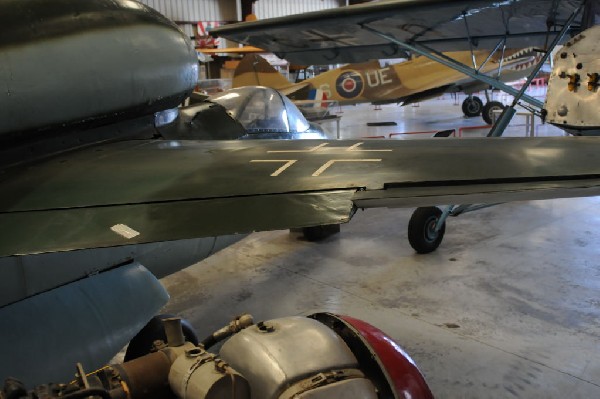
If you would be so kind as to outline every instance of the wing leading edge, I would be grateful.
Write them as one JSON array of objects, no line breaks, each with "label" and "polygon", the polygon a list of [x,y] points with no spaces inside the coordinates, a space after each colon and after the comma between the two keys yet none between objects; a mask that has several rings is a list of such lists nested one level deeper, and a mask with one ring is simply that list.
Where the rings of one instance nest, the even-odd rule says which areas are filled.
[{"label": "wing leading edge", "polygon": [[0,199],[0,256],[5,256],[113,246],[347,222],[357,207],[425,206],[449,203],[469,203],[600,195],[600,142],[594,138],[532,138],[387,141],[263,141],[259,142],[133,141],[101,145],[59,156],[16,172],[6,172],[0,181],[4,194]]},{"label": "wing leading edge", "polygon": [[215,29],[212,33],[244,44],[258,46],[294,63],[328,64],[342,62],[359,62],[369,59],[396,58],[403,56],[402,50],[364,27],[370,28],[392,36],[401,42],[425,45],[437,51],[453,51],[474,49],[493,49],[505,35],[508,48],[521,48],[545,45],[573,12],[582,4],[584,0],[524,0],[494,1],[400,0],[363,4],[260,21],[239,23]]}]

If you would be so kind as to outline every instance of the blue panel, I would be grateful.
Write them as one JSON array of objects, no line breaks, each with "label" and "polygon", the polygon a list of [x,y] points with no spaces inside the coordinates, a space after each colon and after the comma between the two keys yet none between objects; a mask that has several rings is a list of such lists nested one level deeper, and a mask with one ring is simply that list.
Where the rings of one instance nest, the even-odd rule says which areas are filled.
[{"label": "blue panel", "polygon": [[2,323],[0,338],[3,344],[0,365],[0,382],[10,376],[23,380],[29,386],[50,382],[62,382],[71,380],[75,370],[75,362],[81,362],[86,370],[94,370],[109,361],[159,310],[168,300],[168,294],[157,279],[142,265],[135,263],[106,272],[94,275],[13,304],[0,309],[0,319]]}]

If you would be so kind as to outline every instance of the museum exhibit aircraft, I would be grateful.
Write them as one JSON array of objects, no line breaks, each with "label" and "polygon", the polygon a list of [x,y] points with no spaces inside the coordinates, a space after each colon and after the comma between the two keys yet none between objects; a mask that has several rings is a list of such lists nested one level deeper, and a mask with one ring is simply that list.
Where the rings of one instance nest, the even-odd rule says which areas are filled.
[{"label": "museum exhibit aircraft", "polygon": [[[215,29],[212,33],[246,45],[255,45],[295,64],[322,64],[363,62],[372,59],[385,59],[404,56],[407,52],[420,55],[461,72],[474,79],[515,96],[513,103],[506,109],[489,135],[499,136],[514,114],[517,103],[536,110],[544,118],[548,111],[542,102],[525,94],[530,83],[556,46],[564,41],[568,34],[572,36],[594,25],[599,17],[600,2],[596,0],[510,0],[503,2],[489,1],[387,0],[377,2],[259,21],[241,23]],[[508,48],[524,48],[536,47],[545,54],[530,74],[526,83],[519,91],[481,72],[486,63],[478,64],[476,55],[478,50],[489,50],[489,59]],[[572,79],[571,88],[587,79],[595,87],[595,70],[589,70],[590,77],[586,76],[587,69],[595,66],[589,62],[576,72],[558,71],[564,86]],[[596,129],[573,119],[558,124],[575,134],[595,134]],[[472,56],[469,65],[445,56],[442,51],[470,51]],[[563,101],[577,102],[585,92],[574,90]],[[577,54],[566,52],[563,60],[577,58]]]},{"label": "museum exhibit aircraft", "polygon": [[[256,45],[292,62],[308,64],[352,62],[400,56],[406,51],[422,56],[463,73],[474,79],[510,94],[514,97],[512,103],[504,109],[488,133],[489,137],[500,137],[516,112],[515,106],[520,105],[547,121],[574,135],[592,136],[600,134],[597,112],[598,71],[596,42],[600,36],[600,31],[595,25],[600,18],[600,2],[596,0],[514,0],[503,2],[486,1],[390,0],[337,9],[222,27],[212,32],[240,43]],[[544,54],[529,75],[524,85],[518,90],[482,73],[476,59],[477,50],[491,49],[487,60],[508,48],[533,47]],[[409,224],[408,234],[410,243],[417,252],[426,253],[435,250],[443,238],[446,218],[490,206],[486,204],[447,205],[443,212],[435,207],[417,208]],[[564,46],[555,58],[555,66],[551,75],[545,104],[525,93],[536,75],[556,47],[563,42]],[[468,50],[473,54],[470,66],[447,56],[442,52]]]},{"label": "museum exhibit aircraft", "polygon": [[[191,94],[197,78],[197,57],[192,45],[174,24],[146,6],[131,0],[6,0],[0,3],[1,37],[0,78],[4,94],[0,99],[0,227],[0,310],[2,350],[0,378],[12,376],[31,386],[42,383],[67,381],[77,361],[90,371],[104,364],[132,338],[169,299],[158,279],[205,257],[236,239],[236,233],[346,223],[359,208],[390,206],[425,206],[443,203],[486,202],[594,195],[600,194],[600,142],[593,138],[583,138],[414,141],[256,140],[193,140],[186,131],[164,137],[182,111],[177,107]],[[368,399],[386,391],[385,397],[432,397],[420,374],[396,343],[372,326],[349,317],[319,314],[309,318],[286,318],[255,324],[244,316],[203,341],[204,348],[182,344],[179,332],[168,332],[165,345],[157,345],[157,351],[125,363],[122,369],[106,368],[88,378],[81,366],[75,383],[40,387],[44,395],[65,397],[143,395],[160,385],[182,397],[195,388],[205,396],[220,386],[244,398],[250,395],[245,387],[269,397],[304,397],[322,392],[326,398],[360,389]],[[10,379],[3,390],[7,397],[28,395],[22,383]],[[217,357],[204,351],[219,340],[227,340]],[[577,111],[558,109],[558,117],[570,117]],[[321,345],[304,345],[308,338],[317,336]],[[140,368],[149,379],[138,380]],[[42,59],[44,74],[38,71]]]},{"label": "museum exhibit aircraft", "polygon": [[[240,62],[234,73],[231,87],[240,87],[252,85],[261,85],[275,88],[294,101],[314,100],[316,104],[321,104],[321,100],[329,100],[341,105],[365,102],[376,104],[398,103],[405,105],[437,97],[445,93],[463,92],[468,95],[462,103],[462,110],[466,117],[482,116],[486,123],[492,124],[494,110],[502,110],[502,103],[490,100],[487,90],[488,85],[468,77],[456,70],[445,66],[422,56],[403,62],[382,67],[379,61],[373,60],[362,63],[350,64],[320,74],[312,78],[296,83],[291,83],[263,58],[255,54],[247,54]],[[464,51],[443,53],[443,55],[465,64],[473,60],[480,66],[479,71],[489,76],[496,76],[501,82],[511,82],[528,76],[535,64],[534,48],[510,51],[488,58],[488,51]],[[472,94],[485,89],[486,103]]]}]

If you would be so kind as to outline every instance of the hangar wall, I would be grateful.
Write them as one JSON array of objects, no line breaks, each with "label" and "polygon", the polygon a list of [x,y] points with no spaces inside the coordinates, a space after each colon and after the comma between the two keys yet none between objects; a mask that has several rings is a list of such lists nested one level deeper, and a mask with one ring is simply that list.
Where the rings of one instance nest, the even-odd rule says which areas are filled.
[{"label": "hangar wall", "polygon": [[321,10],[331,8],[336,8],[347,3],[346,1],[334,0],[305,0],[301,1],[293,0],[258,0],[255,4],[255,13],[259,19],[263,19],[308,12]]},{"label": "hangar wall", "polygon": [[174,21],[183,22],[195,23],[199,21],[237,21],[237,0],[138,0],[141,2],[153,8]]},{"label": "hangar wall", "polygon": [[[186,34],[191,37],[195,36],[197,32],[196,24],[201,21],[235,22],[241,18],[241,0],[137,0],[153,8],[177,23]],[[259,19],[263,19],[339,7],[347,4],[346,0],[257,0],[254,4],[254,10]]]},{"label": "hangar wall", "polygon": [[179,26],[188,36],[193,37],[197,34],[196,24],[201,21],[213,21],[232,22],[238,20],[238,0],[137,0],[153,8],[172,20],[176,22]]},{"label": "hangar wall", "polygon": [[[162,13],[174,21],[194,23],[200,21],[234,21],[238,20],[238,9],[239,5],[237,0],[138,0],[141,2],[153,8]],[[262,19],[339,7],[346,4],[346,0],[305,0],[301,1],[293,0],[259,0],[254,3],[255,14]]]},{"label": "hangar wall", "polygon": [[[231,22],[238,21],[241,17],[240,0],[138,0],[176,22],[183,31],[190,37],[195,36],[196,32],[194,26],[201,21],[212,21]],[[346,4],[346,0],[257,0],[254,4],[254,11],[259,19],[278,17],[285,15],[297,14],[310,11],[315,11],[338,7]]]}]

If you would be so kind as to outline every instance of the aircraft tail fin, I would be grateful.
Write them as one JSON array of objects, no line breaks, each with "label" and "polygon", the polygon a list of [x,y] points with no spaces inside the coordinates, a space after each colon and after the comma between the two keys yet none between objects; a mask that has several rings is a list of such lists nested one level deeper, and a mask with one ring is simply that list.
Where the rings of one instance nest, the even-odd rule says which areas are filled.
[{"label": "aircraft tail fin", "polygon": [[[325,92],[324,92],[320,89],[311,89],[308,95],[308,99],[314,101],[313,107],[318,108],[327,108],[328,104],[327,102],[328,98]],[[319,101],[323,101],[324,102],[319,102]]]},{"label": "aircraft tail fin", "polygon": [[248,54],[243,57],[235,71],[232,83],[232,87],[250,86],[255,85],[264,86],[276,89],[280,89],[293,85],[261,56],[254,54]]}]

